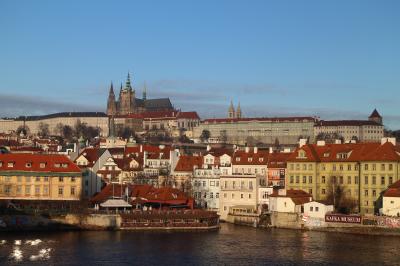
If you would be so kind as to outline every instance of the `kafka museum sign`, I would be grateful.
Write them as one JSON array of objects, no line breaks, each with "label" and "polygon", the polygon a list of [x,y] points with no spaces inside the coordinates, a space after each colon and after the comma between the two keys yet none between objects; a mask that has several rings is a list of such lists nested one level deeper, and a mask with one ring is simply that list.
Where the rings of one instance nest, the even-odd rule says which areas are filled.
[{"label": "kafka museum sign", "polygon": [[361,224],[361,216],[348,215],[332,214],[329,214],[325,215],[325,222],[331,222],[342,223],[346,223]]}]

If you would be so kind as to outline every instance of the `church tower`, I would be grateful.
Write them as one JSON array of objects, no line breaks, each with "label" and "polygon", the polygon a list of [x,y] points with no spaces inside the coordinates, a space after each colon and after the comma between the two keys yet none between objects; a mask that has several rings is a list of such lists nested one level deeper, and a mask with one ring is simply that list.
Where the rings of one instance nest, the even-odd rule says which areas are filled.
[{"label": "church tower", "polygon": [[242,118],[242,113],[240,105],[240,101],[238,104],[238,106],[236,110],[236,118]]},{"label": "church tower", "polygon": [[235,118],[235,110],[232,102],[231,100],[230,106],[228,110],[228,118]]},{"label": "church tower", "polygon": [[145,102],[147,98],[147,90],[146,83],[144,83],[143,94],[142,100],[143,99]]},{"label": "church tower", "polygon": [[383,125],[383,119],[381,115],[380,115],[376,109],[374,109],[374,110],[371,114],[368,119],[369,121],[373,121],[381,125]]},{"label": "church tower", "polygon": [[122,115],[134,113],[135,111],[134,105],[135,99],[135,91],[132,89],[129,71],[124,89],[121,86],[119,105],[119,110]]},{"label": "church tower", "polygon": [[115,96],[113,88],[113,85],[111,81],[111,84],[108,98],[107,107],[107,114],[108,116],[112,116],[115,115],[117,110],[116,105]]}]

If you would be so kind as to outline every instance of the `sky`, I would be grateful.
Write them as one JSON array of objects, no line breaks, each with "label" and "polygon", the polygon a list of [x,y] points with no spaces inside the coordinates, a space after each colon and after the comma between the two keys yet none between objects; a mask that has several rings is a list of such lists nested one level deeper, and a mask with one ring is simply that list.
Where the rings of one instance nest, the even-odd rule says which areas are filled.
[{"label": "sky", "polygon": [[383,116],[385,125],[391,129],[400,129],[400,111],[398,104],[400,89],[400,1],[341,0],[323,1],[318,0],[206,1],[183,0],[157,1],[84,1],[0,0],[0,117],[45,114],[62,111],[105,111],[110,81],[117,87],[124,82],[129,70],[138,96],[142,95],[143,84],[146,83],[148,98],[170,97],[174,106],[185,111],[197,111],[202,118],[225,117],[231,100],[236,106],[239,102],[245,117],[301,115],[318,116],[322,119],[366,119],[375,107]]}]

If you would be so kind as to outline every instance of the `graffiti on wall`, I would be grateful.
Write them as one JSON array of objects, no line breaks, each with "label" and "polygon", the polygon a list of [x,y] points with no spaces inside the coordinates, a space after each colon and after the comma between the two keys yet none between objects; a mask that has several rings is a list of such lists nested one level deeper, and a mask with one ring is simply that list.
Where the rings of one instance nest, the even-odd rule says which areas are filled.
[{"label": "graffiti on wall", "polygon": [[362,223],[364,225],[377,226],[391,228],[400,228],[400,218],[386,217],[364,217]]}]

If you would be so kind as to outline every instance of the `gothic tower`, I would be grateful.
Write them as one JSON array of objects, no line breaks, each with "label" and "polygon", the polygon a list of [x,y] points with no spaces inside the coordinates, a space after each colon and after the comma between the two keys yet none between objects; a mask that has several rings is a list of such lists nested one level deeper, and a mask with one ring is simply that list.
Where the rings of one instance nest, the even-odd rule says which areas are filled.
[{"label": "gothic tower", "polygon": [[147,92],[146,83],[144,83],[143,94],[142,100],[143,98],[144,102],[147,98]]},{"label": "gothic tower", "polygon": [[240,101],[238,104],[238,106],[236,110],[236,118],[241,118],[242,117],[242,113],[240,105]]},{"label": "gothic tower", "polygon": [[135,92],[132,88],[130,78],[130,74],[128,73],[127,79],[126,81],[125,88],[121,89],[120,94],[119,107],[119,111],[122,115],[134,113],[135,109],[134,103],[135,101]]},{"label": "gothic tower", "polygon": [[107,115],[112,116],[116,114],[117,110],[114,91],[113,89],[113,85],[111,81],[111,84],[108,98],[107,107]]},{"label": "gothic tower", "polygon": [[231,101],[230,106],[228,110],[228,118],[235,118],[235,110],[233,104],[231,99]]}]

